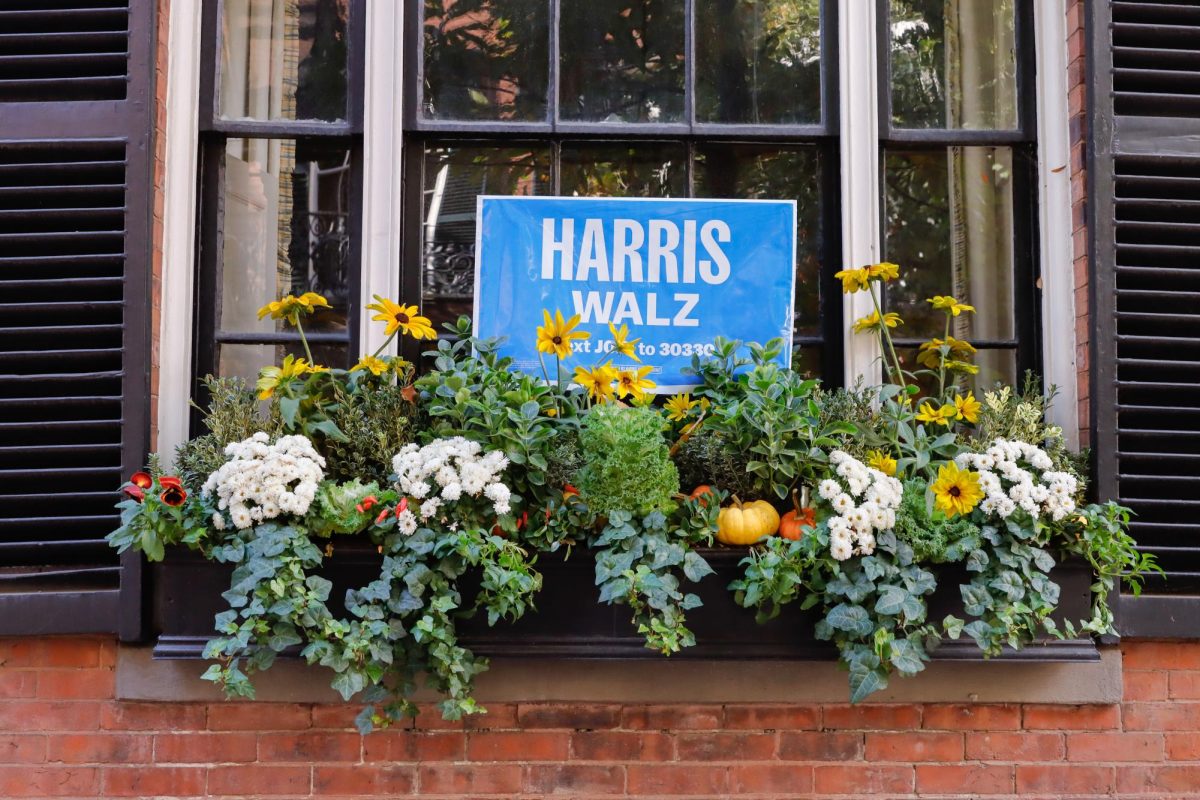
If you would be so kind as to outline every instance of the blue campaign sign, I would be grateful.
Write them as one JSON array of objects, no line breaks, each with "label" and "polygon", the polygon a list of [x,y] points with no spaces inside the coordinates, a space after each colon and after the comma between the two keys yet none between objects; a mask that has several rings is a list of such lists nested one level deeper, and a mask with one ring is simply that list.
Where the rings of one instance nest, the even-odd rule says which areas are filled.
[{"label": "blue campaign sign", "polygon": [[[592,334],[562,368],[566,376],[577,366],[591,366],[603,360],[614,344],[607,324],[628,325],[630,339],[641,339],[637,353],[661,393],[685,390],[697,381],[683,372],[695,354],[708,354],[716,337],[762,342],[782,336],[786,343],[779,361],[790,366],[795,282],[796,210],[795,201],[612,198],[518,197],[483,196],[478,199],[474,321],[477,336],[508,337],[500,352],[513,358],[516,369],[540,375],[535,328],[542,323],[542,309],[582,318],[579,328]],[[612,360],[615,368],[634,367],[630,358],[619,356]],[[547,365],[553,378],[552,356]]]}]

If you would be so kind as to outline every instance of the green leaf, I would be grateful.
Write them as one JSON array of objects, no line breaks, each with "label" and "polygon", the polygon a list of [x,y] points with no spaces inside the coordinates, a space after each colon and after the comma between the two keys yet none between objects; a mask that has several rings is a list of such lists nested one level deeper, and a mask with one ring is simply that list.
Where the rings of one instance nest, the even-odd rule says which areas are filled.
[{"label": "green leaf", "polygon": [[910,676],[925,669],[924,649],[911,641],[906,639],[897,639],[891,643],[890,663],[901,673]]},{"label": "green leaf", "polygon": [[295,428],[296,419],[300,406],[300,402],[299,398],[287,396],[280,396],[278,402],[281,417],[284,422],[287,429],[291,430]]},{"label": "green leaf", "polygon": [[830,610],[825,620],[832,628],[863,637],[870,635],[875,627],[869,614],[863,607],[856,605],[849,605],[842,603]]},{"label": "green leaf", "polygon": [[947,615],[943,620],[943,628],[946,634],[953,640],[957,640],[961,634],[965,623],[963,620],[951,615]]},{"label": "green leaf", "polygon": [[882,669],[861,669],[851,665],[849,680],[851,693],[850,697],[851,703],[856,704],[862,701],[872,694],[883,689],[887,688],[888,682],[887,672]]},{"label": "green leaf", "polygon": [[908,591],[902,587],[891,585],[884,585],[879,592],[879,598],[876,603],[874,609],[877,614],[894,616],[899,614],[910,595]]},{"label": "green leaf", "polygon": [[707,561],[697,553],[693,551],[688,551],[684,557],[682,568],[685,576],[692,582],[697,582],[707,575],[712,574],[714,571]]}]

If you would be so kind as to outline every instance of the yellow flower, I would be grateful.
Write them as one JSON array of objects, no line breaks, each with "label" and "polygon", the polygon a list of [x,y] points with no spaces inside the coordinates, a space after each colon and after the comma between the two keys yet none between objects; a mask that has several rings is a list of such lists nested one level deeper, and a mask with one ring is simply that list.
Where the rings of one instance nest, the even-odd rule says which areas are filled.
[{"label": "yellow flower", "polygon": [[975,308],[967,304],[961,303],[951,296],[935,296],[926,300],[936,309],[946,311],[956,317],[963,312],[975,312]]},{"label": "yellow flower", "polygon": [[537,327],[537,348],[539,352],[556,355],[560,359],[569,358],[572,353],[574,339],[588,339],[591,335],[587,332],[574,330],[580,319],[579,315],[575,315],[565,322],[561,311],[556,310],[553,319],[548,310],[543,310],[545,325]]},{"label": "yellow flower", "polygon": [[630,404],[635,407],[648,407],[652,405],[656,396],[649,392],[645,392],[640,395],[636,395],[631,399]]},{"label": "yellow flower", "polygon": [[380,312],[372,317],[372,321],[382,321],[386,323],[385,335],[390,337],[398,330],[403,334],[418,340],[425,339],[435,339],[437,335],[429,318],[420,315],[418,307],[399,304],[375,294],[376,303],[366,305],[366,309]]},{"label": "yellow flower", "polygon": [[617,377],[617,373],[610,364],[606,363],[590,369],[583,367],[576,367],[574,371],[574,382],[584,388],[595,401],[602,402],[612,400],[614,395],[613,382]]},{"label": "yellow flower", "polygon": [[260,320],[269,315],[274,319],[286,319],[294,325],[296,324],[300,314],[308,315],[314,312],[317,307],[331,308],[325,297],[313,292],[305,292],[299,297],[290,294],[280,300],[271,302],[261,307],[257,312],[257,316]]},{"label": "yellow flower", "polygon": [[628,325],[622,325],[620,329],[616,328],[612,323],[609,323],[609,328],[614,340],[614,351],[630,358],[636,362],[640,363],[641,359],[636,355],[636,345],[642,340],[638,339],[628,339]]},{"label": "yellow flower", "polygon": [[938,477],[930,487],[933,493],[936,507],[951,518],[970,513],[984,496],[979,484],[979,474],[961,469],[952,461],[939,468]]},{"label": "yellow flower", "polygon": [[308,364],[304,358],[296,358],[289,354],[284,360],[281,366],[269,366],[262,368],[256,384],[259,399],[264,400],[272,397],[276,389],[288,383],[309,373],[326,372],[328,368],[312,364]]},{"label": "yellow flower", "polygon": [[373,356],[364,355],[356,365],[351,368],[351,372],[362,370],[370,371],[375,376],[379,376],[390,369],[388,362]]},{"label": "yellow flower", "polygon": [[956,410],[956,419],[960,420],[964,420],[972,424],[977,423],[981,408],[981,404],[974,398],[973,392],[969,392],[965,398],[957,394],[954,396],[954,403]]},{"label": "yellow flower", "polygon": [[889,262],[883,262],[878,264],[872,265],[867,268],[870,278],[876,278],[884,282],[899,278],[899,265]]},{"label": "yellow flower", "polygon": [[952,360],[947,360],[944,367],[949,371],[953,371],[961,372],[972,375],[977,375],[980,371],[978,366],[967,362]]},{"label": "yellow flower", "polygon": [[936,369],[942,356],[940,348],[944,346],[948,348],[947,358],[947,369],[951,360],[960,361],[976,353],[976,349],[967,342],[952,337],[948,337],[944,340],[935,337],[919,346],[918,362],[927,368]]},{"label": "yellow flower", "polygon": [[653,367],[646,366],[632,370],[622,370],[617,373],[617,384],[616,391],[618,396],[622,398],[632,395],[636,401],[640,399],[657,385],[645,377],[652,371]]},{"label": "yellow flower", "polygon": [[[878,330],[881,326],[881,319],[878,311],[873,311],[872,313],[859,319],[853,323],[853,329],[855,333],[859,333],[870,330]],[[882,316],[882,324],[893,329],[904,322],[896,313],[888,312]]]},{"label": "yellow flower", "polygon": [[853,293],[866,288],[869,284],[870,278],[870,268],[866,267],[856,269],[844,270],[835,273],[835,278],[841,281],[843,285],[843,293]]},{"label": "yellow flower", "polygon": [[666,411],[669,419],[673,421],[681,421],[687,418],[691,409],[698,405],[697,401],[691,399],[690,394],[684,393],[674,395],[669,398],[664,405]]},{"label": "yellow flower", "polygon": [[952,404],[948,404],[944,405],[939,408],[934,408],[932,404],[928,401],[921,404],[916,419],[921,422],[949,427],[951,420],[955,418],[957,412],[956,407]]},{"label": "yellow flower", "polygon": [[873,450],[868,453],[869,458],[868,465],[872,468],[876,469],[890,477],[894,477],[897,469],[897,460],[891,457],[887,454],[878,450]]}]

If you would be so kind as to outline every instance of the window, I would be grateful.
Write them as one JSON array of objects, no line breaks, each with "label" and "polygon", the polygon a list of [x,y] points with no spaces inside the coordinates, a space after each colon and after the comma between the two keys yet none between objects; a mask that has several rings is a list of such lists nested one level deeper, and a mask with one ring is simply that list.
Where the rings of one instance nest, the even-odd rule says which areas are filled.
[{"label": "window", "polygon": [[195,374],[238,375],[253,383],[260,366],[304,350],[297,334],[278,320],[256,318],[258,308],[283,294],[316,291],[327,297],[332,308],[319,310],[307,327],[307,339],[317,362],[342,367],[356,351],[358,305],[362,156],[362,3],[357,0],[227,0],[205,5],[203,52],[211,59],[202,72],[200,115],[201,143],[201,236]]}]

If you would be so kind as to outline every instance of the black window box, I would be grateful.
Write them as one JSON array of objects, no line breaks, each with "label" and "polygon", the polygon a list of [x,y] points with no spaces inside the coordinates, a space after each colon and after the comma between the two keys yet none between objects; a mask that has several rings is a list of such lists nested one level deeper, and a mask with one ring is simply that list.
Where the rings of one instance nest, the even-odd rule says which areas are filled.
[{"label": "black window box", "polygon": [[[502,622],[490,628],[483,614],[459,622],[460,642],[480,655],[588,659],[642,659],[663,657],[647,648],[631,623],[629,608],[600,604],[594,581],[594,561],[587,549],[579,547],[567,558],[564,553],[540,555],[537,565],[545,581],[535,599],[536,607],[514,624]],[[695,633],[698,644],[672,657],[678,659],[756,659],[835,660],[836,652],[829,643],[816,640],[811,633],[820,611],[787,606],[778,617],[760,626],[751,610],[737,606],[727,586],[742,573],[738,563],[746,554],[745,548],[714,548],[700,551],[716,571],[691,588],[703,600],[703,606],[688,612],[688,624]],[[185,659],[200,658],[205,643],[213,634],[213,616],[226,608],[220,594],[228,588],[232,567],[207,561],[199,554],[176,548],[153,571],[155,624],[158,634],[154,649],[156,658]],[[336,540],[333,555],[320,573],[335,583],[329,606],[338,614],[345,589],[367,584],[377,573],[381,555],[364,541]],[[1084,562],[1070,562],[1057,566],[1050,576],[1062,587],[1058,619],[1088,619],[1092,576]],[[1100,658],[1093,640],[1042,640],[1020,651],[1006,651],[1000,658],[1029,661],[1094,661]],[[929,618],[936,621],[951,613],[963,617],[958,586],[968,575],[959,564],[940,568],[939,586],[929,603]],[[978,648],[967,637],[943,643],[933,656],[935,660],[983,660]],[[463,584],[464,600],[473,596],[472,586]]]}]

